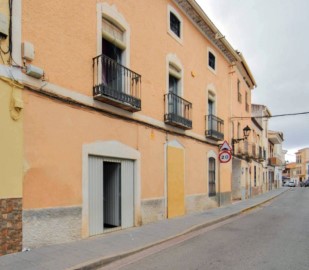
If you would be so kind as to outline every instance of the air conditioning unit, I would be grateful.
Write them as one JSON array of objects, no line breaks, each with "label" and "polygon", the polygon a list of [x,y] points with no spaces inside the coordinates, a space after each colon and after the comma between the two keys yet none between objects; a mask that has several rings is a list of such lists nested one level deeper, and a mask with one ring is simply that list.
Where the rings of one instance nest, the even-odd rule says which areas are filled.
[{"label": "air conditioning unit", "polygon": [[26,74],[37,79],[41,79],[42,78],[44,74],[44,70],[38,67],[31,65],[26,65]]}]

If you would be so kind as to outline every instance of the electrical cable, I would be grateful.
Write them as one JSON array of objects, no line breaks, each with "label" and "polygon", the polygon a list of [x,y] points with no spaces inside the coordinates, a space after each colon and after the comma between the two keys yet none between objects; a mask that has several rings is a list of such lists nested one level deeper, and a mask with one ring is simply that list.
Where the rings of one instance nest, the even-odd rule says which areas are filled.
[{"label": "electrical cable", "polygon": [[281,114],[269,116],[256,116],[240,117],[231,117],[231,119],[244,119],[261,118],[266,118],[268,119],[278,117],[290,116],[301,115],[309,114],[309,112],[300,112],[298,113],[291,113]]}]

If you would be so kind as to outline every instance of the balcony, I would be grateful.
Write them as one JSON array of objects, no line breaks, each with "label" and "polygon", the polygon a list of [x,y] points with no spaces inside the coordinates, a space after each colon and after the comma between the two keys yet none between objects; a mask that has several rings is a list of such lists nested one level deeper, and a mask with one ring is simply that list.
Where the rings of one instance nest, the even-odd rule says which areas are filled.
[{"label": "balcony", "polygon": [[234,149],[237,151],[235,151],[235,155],[241,158],[247,158],[249,157],[249,153],[251,153],[249,145],[247,141],[242,141],[235,145],[238,148]]},{"label": "balcony", "polygon": [[268,165],[273,166],[281,166],[282,164],[282,163],[280,159],[276,157],[272,157],[268,159]]},{"label": "balcony", "polygon": [[99,55],[93,59],[93,93],[94,99],[123,109],[128,111],[135,112],[141,110],[141,76],[138,74],[123,66],[112,59],[104,55]]},{"label": "balcony", "polygon": [[188,129],[192,129],[192,121],[191,117],[192,111],[192,104],[173,93],[169,93],[164,95],[165,105],[165,112],[164,119],[165,123],[174,126],[187,130]]},{"label": "balcony", "polygon": [[264,161],[265,160],[265,156],[263,155],[266,155],[265,150],[261,147],[259,145],[259,153],[258,158],[260,162]]},{"label": "balcony", "polygon": [[212,139],[220,141],[219,140],[224,140],[224,121],[221,119],[213,115],[206,115],[206,128],[207,126],[205,133],[206,137]]}]

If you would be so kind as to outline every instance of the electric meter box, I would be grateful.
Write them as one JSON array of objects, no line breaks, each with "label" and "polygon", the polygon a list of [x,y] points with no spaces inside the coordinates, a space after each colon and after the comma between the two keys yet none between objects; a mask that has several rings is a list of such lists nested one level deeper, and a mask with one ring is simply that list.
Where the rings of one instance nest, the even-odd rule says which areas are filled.
[{"label": "electric meter box", "polygon": [[33,44],[29,42],[25,41],[22,44],[22,57],[27,60],[31,61],[34,60],[35,53]]},{"label": "electric meter box", "polygon": [[8,17],[2,13],[0,13],[0,37],[4,38],[4,39],[8,36],[8,32],[9,24]]}]

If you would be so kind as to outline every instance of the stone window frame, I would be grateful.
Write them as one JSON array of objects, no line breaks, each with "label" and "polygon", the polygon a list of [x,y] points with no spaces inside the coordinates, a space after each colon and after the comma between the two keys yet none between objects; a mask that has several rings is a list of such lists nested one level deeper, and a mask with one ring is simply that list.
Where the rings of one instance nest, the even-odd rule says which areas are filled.
[{"label": "stone window frame", "polygon": [[[181,15],[180,14],[173,6],[169,5],[167,7],[167,33],[172,37],[178,42],[182,45],[183,43],[183,20]],[[175,33],[174,32],[170,27],[170,15],[171,13],[179,20],[180,24],[180,36],[179,36]]]},{"label": "stone window frame", "polygon": [[184,69],[182,64],[180,60],[177,56],[176,54],[168,54],[166,58],[166,68],[167,72],[166,73],[166,94],[170,93],[169,92],[169,76],[171,75],[177,78],[178,80],[178,95],[179,97],[183,97],[184,93],[184,87],[183,89],[184,81],[183,82],[184,74]]},{"label": "stone window frame", "polygon": [[117,41],[117,46],[123,50],[122,57],[122,65],[130,69],[130,41],[131,31],[130,26],[123,15],[118,11],[116,5],[110,5],[107,3],[98,3],[97,6],[97,55],[102,55],[102,37],[107,37],[109,34],[103,31],[103,19],[108,21],[123,31],[123,41]]}]

